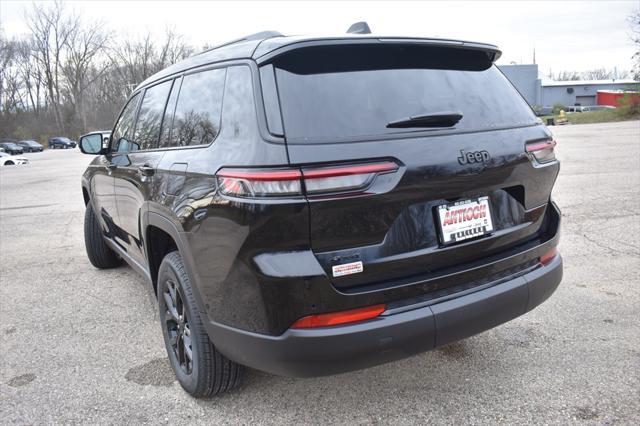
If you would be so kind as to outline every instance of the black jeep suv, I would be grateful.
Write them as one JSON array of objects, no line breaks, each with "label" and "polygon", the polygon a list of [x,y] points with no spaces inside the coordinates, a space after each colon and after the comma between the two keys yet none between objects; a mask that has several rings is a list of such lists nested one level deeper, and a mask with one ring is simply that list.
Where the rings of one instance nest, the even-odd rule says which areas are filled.
[{"label": "black jeep suv", "polygon": [[239,383],[242,365],[281,375],[302,377],[340,373],[403,358],[482,332],[528,312],[550,296],[562,279],[562,261],[557,249],[561,213],[549,197],[559,169],[550,132],[493,63],[501,53],[494,45],[448,40],[349,35],[327,38],[287,37],[274,33],[261,33],[196,55],[145,80],[132,94],[116,122],[108,146],[103,146],[101,134],[87,134],[79,141],[83,153],[98,154],[83,175],[82,189],[86,205],[85,240],[89,261],[98,268],[115,267],[123,259],[144,276],[156,292],[161,325],[170,361],[182,387],[193,396],[207,396],[227,390]]}]

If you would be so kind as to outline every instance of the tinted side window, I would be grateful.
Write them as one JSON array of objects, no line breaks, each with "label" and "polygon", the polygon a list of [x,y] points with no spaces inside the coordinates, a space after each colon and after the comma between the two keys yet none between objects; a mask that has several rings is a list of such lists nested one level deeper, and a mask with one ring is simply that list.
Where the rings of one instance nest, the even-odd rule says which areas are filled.
[{"label": "tinted side window", "polygon": [[136,144],[133,140],[133,131],[135,116],[140,96],[137,94],[131,98],[122,113],[116,125],[112,138],[113,143],[112,147],[113,151],[122,152],[134,151],[137,150]]},{"label": "tinted side window", "polygon": [[215,69],[184,76],[180,91],[173,121],[173,127],[171,135],[171,146],[184,146],[209,144],[216,138],[220,130],[220,125],[222,102],[226,69]]},{"label": "tinted side window", "polygon": [[177,100],[181,85],[182,77],[175,80],[165,109],[160,138],[159,147],[162,148],[171,147],[171,132],[173,124],[173,119]]},{"label": "tinted side window", "polygon": [[146,90],[141,104],[135,129],[135,140],[139,149],[143,150],[156,148],[160,134],[163,116],[167,100],[173,81],[170,80],[151,87]]}]

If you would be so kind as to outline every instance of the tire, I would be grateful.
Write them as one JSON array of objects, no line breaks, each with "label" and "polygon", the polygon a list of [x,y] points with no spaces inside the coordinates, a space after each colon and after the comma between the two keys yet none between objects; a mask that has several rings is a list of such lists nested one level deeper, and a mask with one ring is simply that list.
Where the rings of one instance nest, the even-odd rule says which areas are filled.
[{"label": "tire", "polygon": [[[195,300],[189,279],[187,275],[180,255],[176,250],[165,256],[159,268],[157,289],[160,322],[170,363],[180,384],[187,393],[196,398],[207,397],[225,392],[234,388],[241,382],[242,366],[228,359],[215,349],[204,328]],[[191,361],[189,359],[187,346],[191,352]]]},{"label": "tire", "polygon": [[108,247],[105,242],[102,230],[92,208],[91,203],[89,203],[86,208],[85,214],[84,229],[85,244],[87,255],[92,265],[99,269],[107,269],[117,267],[123,262],[112,249]]}]

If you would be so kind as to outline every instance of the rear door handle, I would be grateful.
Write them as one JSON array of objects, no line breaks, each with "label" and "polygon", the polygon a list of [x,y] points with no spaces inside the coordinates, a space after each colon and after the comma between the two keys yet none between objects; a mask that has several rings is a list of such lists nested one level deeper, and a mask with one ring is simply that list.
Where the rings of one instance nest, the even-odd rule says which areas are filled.
[{"label": "rear door handle", "polygon": [[118,166],[117,165],[112,163],[109,163],[105,166],[107,170],[112,171],[116,169],[117,169]]},{"label": "rear door handle", "polygon": [[155,171],[156,170],[152,167],[148,165],[142,165],[144,166],[140,166],[138,169],[141,174],[145,176],[150,176],[154,175]]}]

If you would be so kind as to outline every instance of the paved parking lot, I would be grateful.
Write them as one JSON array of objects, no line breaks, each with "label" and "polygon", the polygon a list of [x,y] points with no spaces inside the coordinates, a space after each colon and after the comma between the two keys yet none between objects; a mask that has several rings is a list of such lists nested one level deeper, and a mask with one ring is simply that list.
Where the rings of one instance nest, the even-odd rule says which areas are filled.
[{"label": "paved parking lot", "polygon": [[391,364],[343,375],[316,379],[288,379],[249,370],[243,387],[223,397],[198,401],[187,396],[176,383],[167,361],[153,299],[142,280],[128,266],[103,272],[93,268],[86,258],[83,237],[83,205],[79,178],[90,158],[73,149],[30,154],[31,165],[0,169],[0,418],[2,423],[36,424],[47,423],[377,423],[547,423],[640,424],[640,122],[553,127],[563,167],[553,196],[563,210],[562,253],[565,260],[565,278],[556,294],[542,306],[515,321],[448,347]]}]

